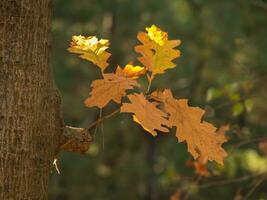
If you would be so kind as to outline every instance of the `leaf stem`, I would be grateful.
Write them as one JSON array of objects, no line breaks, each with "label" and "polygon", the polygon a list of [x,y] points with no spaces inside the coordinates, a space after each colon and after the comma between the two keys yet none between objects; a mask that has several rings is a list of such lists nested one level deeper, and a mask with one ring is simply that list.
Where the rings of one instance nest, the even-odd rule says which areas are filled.
[{"label": "leaf stem", "polygon": [[147,89],[146,94],[148,94],[150,90],[152,82],[152,80],[154,77],[153,73],[151,76],[151,77],[147,74],[148,81],[148,85]]}]

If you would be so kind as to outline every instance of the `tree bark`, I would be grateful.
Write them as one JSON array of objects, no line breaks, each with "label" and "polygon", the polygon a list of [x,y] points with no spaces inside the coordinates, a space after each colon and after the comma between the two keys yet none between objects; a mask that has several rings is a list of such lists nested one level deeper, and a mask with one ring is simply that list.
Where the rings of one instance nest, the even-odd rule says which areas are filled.
[{"label": "tree bark", "polygon": [[[60,113],[60,97],[54,84],[49,66],[50,37],[51,19],[51,0],[0,0],[0,200],[34,200],[47,199],[47,193],[49,176],[54,158],[59,151],[61,146],[68,150],[64,143],[69,143],[67,138],[71,137],[71,147],[76,146],[72,143],[76,141],[69,133],[75,133],[75,131],[65,131],[70,129],[65,127]],[[86,144],[90,141],[87,134]],[[77,129],[80,134],[83,130]],[[64,132],[69,134],[63,137]],[[83,146],[83,152],[87,150]],[[79,141],[82,141],[79,136]]]}]

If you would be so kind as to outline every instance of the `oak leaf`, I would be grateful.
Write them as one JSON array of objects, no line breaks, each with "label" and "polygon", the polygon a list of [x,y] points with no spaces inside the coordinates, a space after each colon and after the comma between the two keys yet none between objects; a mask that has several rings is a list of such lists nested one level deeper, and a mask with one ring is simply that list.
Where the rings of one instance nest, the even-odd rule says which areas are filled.
[{"label": "oak leaf", "polygon": [[146,70],[148,70],[152,72],[152,76],[153,78],[155,74],[160,74],[164,73],[166,69],[174,68],[176,66],[175,65],[172,61],[180,56],[180,51],[175,49],[173,49],[181,44],[180,40],[168,40],[168,33],[164,32],[154,25],[153,24],[150,28],[146,28],[147,32],[147,33],[143,32],[139,32],[137,36],[138,39],[142,44],[135,47],[136,52],[141,54],[142,56],[137,59],[148,69]]},{"label": "oak leaf", "polygon": [[130,101],[130,103],[123,103],[122,107],[121,108],[121,112],[133,113],[133,120],[141,125],[143,128],[154,136],[158,135],[156,134],[158,133],[154,130],[158,130],[164,132],[168,132],[169,130],[167,127],[171,126],[169,122],[166,118],[167,114],[157,108],[158,103],[154,102],[150,102],[146,99],[142,93],[140,94],[132,94],[127,96]]},{"label": "oak leaf", "polygon": [[230,126],[229,124],[225,124],[227,125],[223,125],[218,128],[216,132],[217,134],[221,135],[221,138],[222,136],[225,140],[226,142],[228,139],[225,134],[228,130],[229,132]]},{"label": "oak leaf", "polygon": [[154,25],[150,26],[152,27],[146,27],[147,34],[149,38],[149,39],[153,41],[161,46],[163,46],[164,45],[166,40],[168,40],[168,36],[167,32],[162,31],[161,29]]},{"label": "oak leaf", "polygon": [[208,177],[212,175],[207,167],[207,161],[200,158],[196,159],[198,160],[188,160],[186,163],[187,166],[195,169],[195,173],[200,176],[203,176]]},{"label": "oak leaf", "polygon": [[188,151],[193,155],[194,159],[201,158],[205,160],[215,161],[218,163],[223,165],[223,160],[227,154],[221,146],[227,139],[224,135],[220,133],[216,133],[216,128],[211,124],[207,122],[202,120],[205,111],[198,107],[194,107],[188,106],[188,100],[184,99],[177,100],[173,96],[170,90],[165,90],[162,92],[157,91],[151,94],[152,98],[156,99],[159,101],[163,102],[165,111],[170,114],[169,120],[172,125],[176,127],[176,136],[179,142],[185,141],[187,143]]},{"label": "oak leaf", "polygon": [[96,106],[100,108],[104,107],[112,100],[117,103],[120,104],[121,102],[121,98],[126,95],[126,90],[133,89],[134,87],[138,87],[139,85],[136,80],[127,77],[117,73],[116,74],[112,73],[104,73],[103,75],[103,79],[96,80],[91,83],[92,90],[89,97],[85,100],[85,104],[87,107],[91,107]]},{"label": "oak leaf", "polygon": [[116,70],[116,74],[124,76],[130,78],[136,79],[140,76],[144,74],[145,74],[146,71],[144,67],[139,66],[135,66],[131,64],[127,64],[122,70],[122,68],[118,66]]},{"label": "oak leaf", "polygon": [[111,54],[105,50],[107,50],[108,49],[109,45],[109,41],[104,39],[102,39],[98,40],[96,36],[90,36],[86,37],[79,35],[81,36],[74,36],[72,37],[72,41],[69,48],[68,47],[68,51],[73,52],[71,53],[81,54],[80,57],[86,60],[90,61],[100,67],[103,72],[108,65],[107,60],[110,56]]}]

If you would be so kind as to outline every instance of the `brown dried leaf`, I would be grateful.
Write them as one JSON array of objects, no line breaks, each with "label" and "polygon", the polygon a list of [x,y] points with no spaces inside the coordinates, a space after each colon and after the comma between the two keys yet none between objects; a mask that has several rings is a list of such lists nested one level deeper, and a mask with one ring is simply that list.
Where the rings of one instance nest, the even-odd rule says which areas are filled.
[{"label": "brown dried leaf", "polygon": [[187,141],[188,150],[192,155],[196,159],[200,157],[205,160],[213,160],[222,165],[223,165],[223,160],[227,154],[221,146],[226,140],[224,134],[220,134],[216,133],[216,128],[211,124],[205,121],[202,121],[202,118],[205,112],[205,111],[198,107],[192,107],[188,106],[188,100],[184,99],[177,100],[173,96],[170,90],[165,90],[162,92],[154,92],[151,96],[156,99],[164,103],[164,108],[170,115],[169,120],[172,125],[176,127],[176,136],[179,142]]},{"label": "brown dried leaf", "polygon": [[103,74],[103,79],[96,80],[91,84],[92,90],[89,97],[85,100],[85,104],[87,107],[91,107],[96,106],[100,108],[102,108],[108,104],[111,100],[119,104],[121,103],[121,98],[126,95],[126,90],[131,89],[132,89],[136,86],[137,88],[139,85],[136,80],[122,76],[117,74],[109,73],[105,73],[107,74]]},{"label": "brown dried leaf", "polygon": [[228,139],[225,134],[230,128],[230,125],[228,124],[224,125],[223,125],[218,128],[216,132],[218,134],[222,136],[225,140],[226,142]]},{"label": "brown dried leaf", "polygon": [[157,104],[154,102],[150,102],[146,99],[142,93],[140,94],[134,94],[128,95],[128,97],[131,103],[123,103],[122,107],[121,108],[121,112],[123,112],[134,113],[134,114],[133,118],[135,122],[139,123],[143,128],[154,136],[158,135],[156,134],[158,133],[154,130],[158,130],[164,132],[168,132],[169,130],[167,127],[171,126],[169,122],[166,118],[167,114],[157,108]]}]

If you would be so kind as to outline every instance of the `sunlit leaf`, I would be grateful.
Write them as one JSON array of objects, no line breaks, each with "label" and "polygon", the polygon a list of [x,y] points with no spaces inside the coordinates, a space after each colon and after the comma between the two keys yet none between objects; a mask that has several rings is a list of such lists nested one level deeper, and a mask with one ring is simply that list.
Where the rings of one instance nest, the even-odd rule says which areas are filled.
[{"label": "sunlit leaf", "polygon": [[81,36],[74,36],[72,37],[72,41],[68,50],[73,53],[80,54],[80,57],[93,63],[99,67],[100,67],[103,72],[108,65],[107,60],[110,56],[111,54],[106,51],[109,47],[109,41],[104,39],[102,39],[98,40],[97,37],[93,36],[86,37],[79,35]]},{"label": "sunlit leaf", "polygon": [[122,68],[118,66],[116,70],[116,74],[121,75],[126,77],[135,79],[144,74],[145,74],[146,71],[144,67],[139,66],[135,66],[131,64],[127,64],[122,70]]},{"label": "sunlit leaf", "polygon": [[112,100],[120,105],[122,97],[126,95],[126,90],[133,89],[134,87],[138,87],[140,85],[133,78],[129,78],[118,72],[116,74],[112,73],[104,73],[103,75],[103,79],[95,80],[91,85],[92,89],[90,93],[90,95],[85,101],[85,105],[88,107],[96,106],[100,108],[102,108],[105,106]]},{"label": "sunlit leaf", "polygon": [[158,133],[154,130],[158,130],[163,132],[167,132],[170,130],[167,128],[170,124],[169,122],[166,118],[167,114],[157,108],[157,104],[155,103],[150,102],[145,98],[143,94],[132,94],[127,96],[130,101],[130,103],[123,103],[122,107],[121,108],[121,112],[125,112],[132,113],[134,114],[133,119],[136,122],[140,124],[143,128],[154,136],[158,135],[156,134]]},{"label": "sunlit leaf", "polygon": [[160,101],[164,104],[164,108],[166,112],[170,114],[169,120],[172,125],[176,127],[176,136],[179,142],[186,142],[187,144],[188,150],[192,155],[195,159],[200,158],[200,157],[205,160],[215,161],[218,163],[223,165],[223,160],[227,154],[221,146],[226,140],[226,137],[221,133],[216,133],[216,128],[211,124],[207,122],[202,120],[205,111],[198,107],[194,107],[188,106],[188,101],[185,99],[180,99],[178,100],[174,98],[170,90],[165,90],[162,92],[159,91],[152,93],[152,97]]},{"label": "sunlit leaf", "polygon": [[173,49],[181,44],[180,40],[168,40],[168,33],[166,32],[161,31],[159,28],[154,25],[153,24],[150,28],[146,28],[147,32],[147,33],[143,32],[139,32],[137,36],[138,39],[142,44],[135,47],[136,52],[141,54],[141,57],[138,58],[141,63],[145,66],[147,70],[152,72],[152,77],[157,74],[161,74],[165,72],[166,69],[174,68],[176,66],[172,61],[180,56],[180,51],[175,49]]}]

